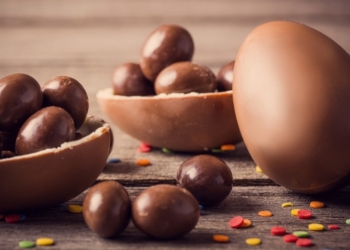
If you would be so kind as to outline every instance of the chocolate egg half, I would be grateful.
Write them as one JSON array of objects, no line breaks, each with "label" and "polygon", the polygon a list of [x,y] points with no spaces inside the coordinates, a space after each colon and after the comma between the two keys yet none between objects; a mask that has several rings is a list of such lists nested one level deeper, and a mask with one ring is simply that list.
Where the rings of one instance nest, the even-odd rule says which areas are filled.
[{"label": "chocolate egg half", "polygon": [[325,35],[309,27],[296,23],[284,21],[277,21],[264,24],[253,30],[243,42],[236,59],[233,86],[233,99],[238,122],[243,138],[250,153],[255,161],[271,179],[289,189],[304,193],[315,193],[329,190],[341,186],[348,180],[350,173],[350,55],[335,42]]}]

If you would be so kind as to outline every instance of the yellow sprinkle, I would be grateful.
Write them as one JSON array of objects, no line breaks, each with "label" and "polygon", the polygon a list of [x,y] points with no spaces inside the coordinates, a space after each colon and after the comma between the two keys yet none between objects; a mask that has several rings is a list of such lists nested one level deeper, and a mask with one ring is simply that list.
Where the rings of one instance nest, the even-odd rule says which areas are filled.
[{"label": "yellow sprinkle", "polygon": [[54,244],[54,240],[50,238],[39,238],[38,240],[37,238],[36,245],[41,246],[47,246],[52,245]]},{"label": "yellow sprinkle", "polygon": [[314,231],[320,231],[324,230],[324,226],[321,224],[313,223],[308,225],[309,230]]},{"label": "yellow sprinkle", "polygon": [[261,240],[258,238],[248,238],[247,240],[246,238],[246,242],[248,245],[252,245],[252,246],[261,244]]},{"label": "yellow sprinkle", "polygon": [[150,161],[148,159],[142,158],[140,160],[139,158],[136,162],[137,165],[140,166],[145,166],[143,167],[151,165]]},{"label": "yellow sprinkle", "polygon": [[264,211],[260,211],[259,210],[258,215],[264,217],[269,217],[273,216],[272,212],[271,212],[267,210],[262,210]]},{"label": "yellow sprinkle", "polygon": [[293,207],[294,206],[293,203],[289,202],[286,202],[282,204],[282,208],[287,207]]},{"label": "yellow sprinkle", "polygon": [[258,166],[256,166],[256,172],[261,173],[263,173],[262,169]]},{"label": "yellow sprinkle", "polygon": [[291,215],[296,216],[297,216],[298,212],[300,209],[292,209],[291,211]]},{"label": "yellow sprinkle", "polygon": [[251,225],[251,221],[248,219],[244,219],[244,221],[242,225],[241,224],[241,228],[246,228],[250,226]]},{"label": "yellow sprinkle", "polygon": [[212,237],[213,241],[221,243],[225,243],[229,242],[229,237],[225,235],[218,234],[214,234]]},{"label": "yellow sprinkle", "polygon": [[82,211],[82,206],[78,205],[69,205],[68,208],[69,212],[74,213],[81,213]]},{"label": "yellow sprinkle", "polygon": [[310,207],[313,208],[323,208],[324,207],[324,203],[319,201],[311,201],[310,203]]},{"label": "yellow sprinkle", "polygon": [[222,145],[220,149],[223,151],[231,151],[235,150],[235,145],[231,144],[224,144],[226,145]]}]

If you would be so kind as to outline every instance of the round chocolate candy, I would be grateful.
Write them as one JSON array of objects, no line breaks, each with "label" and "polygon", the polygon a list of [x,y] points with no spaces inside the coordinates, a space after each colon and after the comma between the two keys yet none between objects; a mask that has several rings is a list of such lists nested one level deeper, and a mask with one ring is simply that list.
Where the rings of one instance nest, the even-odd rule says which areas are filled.
[{"label": "round chocolate candy", "polygon": [[164,25],[159,27],[151,33],[144,43],[141,51],[140,64],[141,69],[146,78],[147,78],[151,81],[154,81],[159,73],[166,67],[176,62],[185,61],[191,61],[194,51],[194,45],[193,40],[189,32],[185,29],[177,25]]},{"label": "round chocolate candy", "polygon": [[62,108],[70,114],[73,119],[76,130],[77,128],[78,130],[83,123],[86,117],[89,107],[88,96],[83,86],[76,80],[70,77],[64,76],[57,76],[43,85],[42,90],[44,98],[44,102],[43,104],[45,107],[50,106],[57,106]]},{"label": "round chocolate candy", "polygon": [[52,106],[41,109],[28,118],[21,128],[17,136],[16,143],[16,154],[21,155],[37,152],[49,148],[54,148],[60,146],[62,143],[74,140],[75,136],[74,122],[71,117],[64,109],[57,107]]},{"label": "round chocolate candy", "polygon": [[15,130],[11,131],[0,131],[0,135],[2,138],[2,149],[5,150],[15,151],[15,143],[17,135],[19,130]]},{"label": "round chocolate candy", "polygon": [[42,93],[40,89],[40,86],[36,80],[30,76],[25,74],[16,73],[5,77],[0,80],[0,131],[9,131],[18,130],[28,117],[34,113],[41,108],[43,99]]},{"label": "round chocolate candy", "polygon": [[185,188],[191,192],[201,205],[208,206],[217,204],[223,201],[230,193],[232,189],[233,179],[231,170],[224,161],[214,156],[208,155],[197,155],[185,161],[180,167],[177,173],[177,177],[176,178],[178,185]]},{"label": "round chocolate candy", "polygon": [[155,84],[155,90],[157,94],[166,93],[187,93],[194,92],[201,93],[214,92],[217,85],[215,76],[213,72],[207,67],[189,62],[179,62],[171,65],[166,68],[160,72],[156,79]]},{"label": "round chocolate candy", "polygon": [[132,218],[136,227],[146,234],[157,239],[172,239],[183,235],[191,231],[197,223],[200,215],[199,205],[195,198],[185,189],[180,187],[169,185],[155,185],[143,191],[135,200],[132,207]]},{"label": "round chocolate candy", "polygon": [[10,158],[16,156],[15,152],[11,151],[9,151],[5,150],[7,151],[3,151],[1,152],[1,156],[0,158],[4,159],[6,158]]},{"label": "round chocolate candy", "polygon": [[115,95],[134,96],[146,96],[155,94],[153,83],[148,80],[143,74],[139,65],[135,63],[125,63],[116,68],[113,74],[112,83],[113,91]]},{"label": "round chocolate candy", "polygon": [[233,74],[233,72],[235,61],[231,61],[222,67],[219,71],[217,77],[217,88],[219,92],[225,91],[232,90]]},{"label": "round chocolate candy", "polygon": [[83,204],[83,215],[86,223],[90,229],[101,237],[109,237],[118,235],[126,228],[130,221],[131,215],[131,201],[127,192],[122,185],[114,181],[105,181],[95,185],[90,189],[85,198]]}]

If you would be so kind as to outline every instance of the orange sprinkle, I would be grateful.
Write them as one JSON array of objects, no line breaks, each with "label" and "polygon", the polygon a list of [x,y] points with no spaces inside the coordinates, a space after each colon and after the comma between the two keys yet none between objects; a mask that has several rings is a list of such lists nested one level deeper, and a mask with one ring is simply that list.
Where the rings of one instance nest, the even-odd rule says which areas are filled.
[{"label": "orange sprinkle", "polygon": [[324,203],[319,201],[311,201],[310,203],[310,207],[313,208],[323,208],[324,207]]},{"label": "orange sprinkle", "polygon": [[225,235],[218,234],[214,234],[212,237],[213,241],[221,243],[225,243],[229,242],[229,237]]},{"label": "orange sprinkle", "polygon": [[231,144],[224,144],[226,145],[222,145],[220,149],[223,151],[231,151],[235,150],[235,145]]},{"label": "orange sprinkle", "polygon": [[264,217],[270,217],[274,215],[269,211],[267,210],[262,210],[264,211],[260,211],[259,210],[258,215]]},{"label": "orange sprinkle", "polygon": [[140,166],[147,166],[151,165],[151,164],[149,160],[145,158],[140,158],[142,159],[138,159],[136,162],[137,165]]},{"label": "orange sprinkle", "polygon": [[249,227],[252,223],[249,219],[244,219],[244,221],[241,227],[241,228],[245,228]]}]

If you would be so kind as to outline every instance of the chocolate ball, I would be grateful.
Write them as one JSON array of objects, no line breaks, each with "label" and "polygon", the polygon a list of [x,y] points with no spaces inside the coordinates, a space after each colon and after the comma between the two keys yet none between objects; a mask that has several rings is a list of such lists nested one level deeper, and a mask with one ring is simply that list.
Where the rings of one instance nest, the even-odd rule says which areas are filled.
[{"label": "chocolate ball", "polygon": [[40,86],[36,80],[29,75],[17,73],[18,74],[13,74],[0,79],[0,131],[9,131],[18,130],[28,117],[34,113],[41,108],[43,99],[42,93],[40,89]]},{"label": "chocolate ball", "polygon": [[16,154],[21,155],[37,152],[48,148],[52,148],[59,147],[62,143],[74,140],[75,136],[74,122],[71,117],[64,109],[57,107],[52,106],[50,107],[44,108],[38,111],[28,118],[21,128],[17,136],[16,143]]},{"label": "chocolate ball", "polygon": [[83,123],[86,117],[89,107],[88,96],[83,86],[76,80],[70,77],[64,76],[57,76],[43,85],[42,90],[44,98],[44,102],[43,104],[45,107],[50,106],[57,106],[62,108],[70,114],[73,119],[76,130],[77,128],[78,130]]},{"label": "chocolate ball", "polygon": [[233,74],[233,72],[235,61],[231,61],[223,66],[219,71],[217,77],[217,88],[219,92],[225,91],[232,90]]},{"label": "chocolate ball", "polygon": [[15,152],[11,151],[3,151],[1,152],[1,156],[0,158],[4,159],[7,158],[11,158],[15,156],[16,156]]},{"label": "chocolate ball", "polygon": [[151,81],[154,81],[159,73],[166,67],[176,62],[185,61],[191,61],[194,51],[194,44],[191,36],[189,32],[185,29],[177,25],[164,25],[159,27],[151,33],[144,43],[141,51],[140,64],[141,69],[146,78],[147,78]]},{"label": "chocolate ball", "polygon": [[12,131],[0,131],[0,135],[2,138],[2,146],[3,150],[6,150],[15,151],[15,144],[17,135],[19,130],[14,130]]},{"label": "chocolate ball", "polygon": [[224,161],[214,156],[208,155],[197,155],[185,161],[180,167],[177,173],[177,177],[176,178],[178,185],[185,188],[191,192],[201,205],[208,206],[217,204],[223,201],[230,193],[232,189],[233,179],[231,170]]},{"label": "chocolate ball", "polygon": [[195,92],[199,93],[214,92],[217,85],[215,76],[213,72],[207,67],[189,62],[179,62],[171,65],[166,68],[160,72],[155,81],[155,90],[157,94],[166,93],[186,93]]},{"label": "chocolate ball", "polygon": [[130,221],[131,215],[131,201],[127,192],[122,185],[114,181],[104,181],[92,187],[87,194],[83,203],[83,214],[85,222],[92,231],[102,237],[109,237],[117,235],[124,231]]},{"label": "chocolate ball", "polygon": [[132,218],[135,225],[138,228],[144,233],[157,239],[170,239],[178,237],[188,233],[194,228],[198,221],[200,215],[200,211],[198,203],[194,197],[186,189],[170,185],[155,185],[143,191],[135,200],[132,207]]},{"label": "chocolate ball", "polygon": [[155,94],[153,83],[148,80],[143,74],[139,65],[135,63],[125,63],[116,68],[113,74],[112,83],[113,91],[115,95],[134,96],[146,96]]}]

